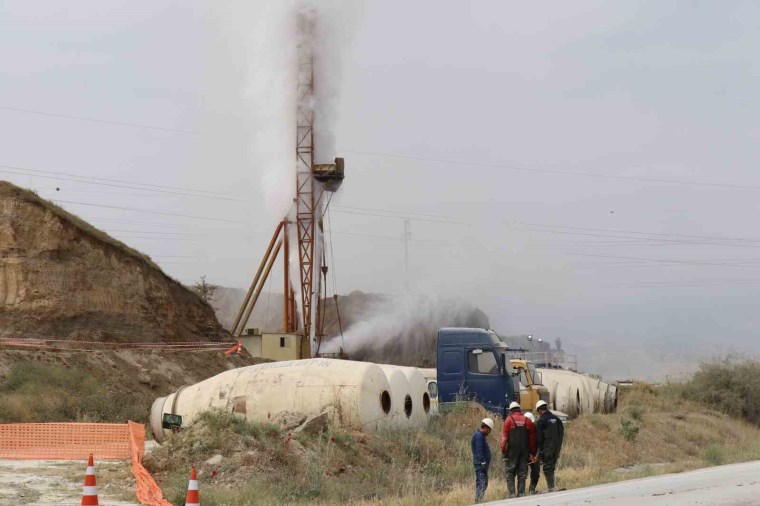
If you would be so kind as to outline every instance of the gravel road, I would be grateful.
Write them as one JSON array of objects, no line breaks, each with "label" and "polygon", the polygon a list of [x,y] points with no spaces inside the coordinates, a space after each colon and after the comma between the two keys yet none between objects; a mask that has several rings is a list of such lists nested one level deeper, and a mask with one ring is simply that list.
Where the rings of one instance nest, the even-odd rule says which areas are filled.
[{"label": "gravel road", "polygon": [[722,466],[687,472],[660,476],[547,494],[542,494],[525,498],[491,502],[490,505],[527,506],[568,506],[572,505],[595,506],[609,505],[620,506],[685,506],[689,505],[712,506],[722,505],[741,506],[760,505],[760,461]]}]

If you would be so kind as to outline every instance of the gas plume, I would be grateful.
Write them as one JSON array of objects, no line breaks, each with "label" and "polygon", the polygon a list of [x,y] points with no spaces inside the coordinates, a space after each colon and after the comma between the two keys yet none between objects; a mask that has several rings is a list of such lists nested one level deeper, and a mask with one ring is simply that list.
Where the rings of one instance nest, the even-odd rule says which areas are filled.
[{"label": "gas plume", "polygon": [[371,305],[359,314],[352,314],[353,323],[343,332],[343,338],[336,336],[324,343],[322,350],[326,353],[337,352],[341,347],[353,359],[366,360],[403,365],[432,366],[435,362],[435,347],[437,331],[441,327],[458,326],[489,328],[488,317],[474,306],[459,298],[406,293],[396,296],[387,296],[375,297]]},{"label": "gas plume", "polygon": [[[252,169],[261,172],[263,194],[272,218],[277,221],[292,213],[296,184],[295,166],[296,126],[296,113],[298,105],[297,82],[299,68],[298,55],[298,44],[309,46],[314,56],[314,95],[308,104],[315,114],[315,151],[317,163],[331,162],[335,157],[335,129],[337,125],[342,74],[342,61],[350,44],[359,11],[355,2],[344,0],[268,0],[255,2],[256,8],[249,31],[246,97],[250,110],[252,124],[251,139],[252,160],[257,166]],[[310,18],[315,25],[312,32],[299,31],[299,18]]]}]

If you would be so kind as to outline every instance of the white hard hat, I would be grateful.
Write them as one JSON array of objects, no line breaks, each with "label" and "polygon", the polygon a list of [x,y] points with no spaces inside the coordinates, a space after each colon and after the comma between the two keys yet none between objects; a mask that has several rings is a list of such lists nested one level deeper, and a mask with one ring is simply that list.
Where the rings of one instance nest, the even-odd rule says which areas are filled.
[{"label": "white hard hat", "polygon": [[537,410],[543,407],[547,407],[547,403],[545,401],[541,400],[539,400],[536,404],[536,410]]},{"label": "white hard hat", "polygon": [[493,430],[495,426],[494,421],[490,418],[484,418],[481,423],[484,425],[488,426],[491,430]]},{"label": "white hard hat", "polygon": [[535,422],[535,418],[532,412],[527,412],[526,414],[525,412],[525,417],[529,419],[533,422]]},{"label": "white hard hat", "polygon": [[517,409],[521,408],[520,404],[518,402],[514,401],[510,403],[509,408],[510,412],[512,409],[519,408]]}]

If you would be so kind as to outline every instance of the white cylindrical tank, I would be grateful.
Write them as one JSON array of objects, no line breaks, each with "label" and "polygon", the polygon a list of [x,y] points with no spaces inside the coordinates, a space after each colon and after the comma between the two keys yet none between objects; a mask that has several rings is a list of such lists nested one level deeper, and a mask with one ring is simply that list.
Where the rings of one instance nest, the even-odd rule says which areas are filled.
[{"label": "white cylindrical tank", "polygon": [[431,406],[431,402],[428,390],[426,378],[418,368],[410,367],[399,367],[406,376],[409,382],[412,402],[410,419],[412,427],[419,428],[425,427],[429,420]]},{"label": "white cylindrical tank", "polygon": [[611,386],[600,379],[569,371],[554,369],[541,369],[544,385],[549,389],[552,408],[567,413],[573,417],[583,413],[598,413],[607,411],[614,403],[610,400],[615,394],[614,390],[610,393]]},{"label": "white cylindrical tank", "polygon": [[375,431],[387,425],[392,406],[389,381],[381,368],[375,364],[362,362],[317,358],[311,359],[260,364],[226,371],[199,383],[184,387],[172,394],[155,400],[151,409],[150,423],[155,438],[160,444],[172,432],[162,428],[163,414],[181,415],[183,427],[190,425],[204,410],[217,409],[237,413],[251,421],[266,422],[282,412],[293,412],[312,417],[327,412],[334,426]]},{"label": "white cylindrical tank", "polygon": [[410,389],[409,381],[406,376],[398,366],[383,364],[378,364],[385,374],[389,382],[391,399],[390,427],[397,428],[408,428],[412,426],[410,418],[412,414],[412,393]]}]

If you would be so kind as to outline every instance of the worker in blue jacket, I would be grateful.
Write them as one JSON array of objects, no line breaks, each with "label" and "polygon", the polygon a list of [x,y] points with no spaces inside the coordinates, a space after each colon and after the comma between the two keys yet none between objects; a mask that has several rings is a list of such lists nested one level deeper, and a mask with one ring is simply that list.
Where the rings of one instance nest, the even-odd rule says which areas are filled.
[{"label": "worker in blue jacket", "polygon": [[471,439],[471,444],[473,456],[473,463],[476,477],[475,494],[475,503],[480,503],[482,500],[488,485],[488,471],[491,459],[491,452],[486,438],[494,428],[494,421],[490,418],[486,418],[481,421],[480,428],[474,433]]}]

